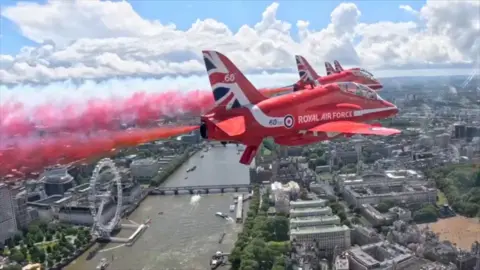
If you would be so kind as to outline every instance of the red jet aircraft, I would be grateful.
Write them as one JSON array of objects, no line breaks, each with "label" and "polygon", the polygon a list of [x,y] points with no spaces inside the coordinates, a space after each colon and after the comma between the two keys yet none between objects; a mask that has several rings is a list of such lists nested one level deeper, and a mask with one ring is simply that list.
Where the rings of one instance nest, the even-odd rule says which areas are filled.
[{"label": "red jet aircraft", "polygon": [[354,82],[364,84],[375,90],[381,89],[383,86],[374,78],[372,74],[365,70],[356,68],[345,71],[343,69],[339,62],[335,60],[335,69],[329,62],[325,62],[326,71],[328,76],[320,77],[305,59],[301,56],[297,55],[296,58],[297,67],[300,78],[298,82],[291,86],[269,89],[262,89],[261,93],[269,97],[277,96],[286,94],[300,90],[315,88],[315,85],[332,83],[337,82]]},{"label": "red jet aircraft", "polygon": [[379,127],[361,122],[391,117],[399,112],[396,106],[384,100],[373,90],[366,86],[351,82],[341,82],[317,86],[307,91],[301,91],[275,97],[268,98],[258,91],[227,57],[217,51],[202,51],[207,71],[212,88],[216,106],[209,112],[201,117],[200,135],[205,139],[219,141],[230,141],[245,144],[246,148],[240,160],[242,164],[250,164],[264,138],[272,136],[277,144],[289,146],[309,144],[325,140],[330,140],[338,136],[358,134],[387,136],[400,133],[400,130]]},{"label": "red jet aircraft", "polygon": [[318,85],[327,84],[337,82],[354,82],[362,84],[367,86],[372,89],[377,90],[381,89],[383,87],[378,80],[376,80],[372,74],[364,69],[356,68],[345,70],[344,71],[340,64],[336,60],[334,61],[336,69],[333,68],[329,62],[325,62],[325,67],[327,72],[327,76],[322,77],[318,75],[305,58],[299,55],[295,55],[297,67],[300,78],[304,85],[309,85],[313,84]]}]

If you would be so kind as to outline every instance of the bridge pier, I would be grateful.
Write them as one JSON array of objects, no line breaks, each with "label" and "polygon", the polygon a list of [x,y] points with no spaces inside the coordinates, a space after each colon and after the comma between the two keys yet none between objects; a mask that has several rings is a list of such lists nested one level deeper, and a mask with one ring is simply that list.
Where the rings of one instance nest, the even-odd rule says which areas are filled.
[{"label": "bridge pier", "polygon": [[194,194],[194,190],[193,189],[189,189],[189,192],[192,196]]},{"label": "bridge pier", "polygon": [[224,193],[224,188],[222,188],[220,189],[221,193]]},{"label": "bridge pier", "polygon": [[205,194],[209,194],[209,189],[204,189],[205,193]]},{"label": "bridge pier", "polygon": [[251,193],[253,189],[250,187],[248,187],[248,192]]},{"label": "bridge pier", "polygon": [[165,191],[160,191],[160,195],[165,195]]},{"label": "bridge pier", "polygon": [[178,195],[178,191],[179,193],[178,189],[175,189],[174,191],[174,195]]},{"label": "bridge pier", "polygon": [[234,188],[235,192],[238,192],[238,189],[240,188],[236,187]]}]

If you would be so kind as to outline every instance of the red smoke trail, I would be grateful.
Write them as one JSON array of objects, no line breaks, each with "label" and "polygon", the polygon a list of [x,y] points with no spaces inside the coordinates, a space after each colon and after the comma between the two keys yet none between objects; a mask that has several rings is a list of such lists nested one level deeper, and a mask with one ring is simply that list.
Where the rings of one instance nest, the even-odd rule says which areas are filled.
[{"label": "red smoke trail", "polygon": [[53,132],[88,132],[98,130],[118,130],[122,124],[145,125],[166,116],[199,115],[213,104],[212,92],[196,90],[187,92],[171,91],[159,93],[152,93],[138,92],[127,98],[114,98],[106,100],[95,99],[65,104],[61,107],[55,107],[50,104],[39,105],[33,108],[26,108],[21,103],[5,104],[0,107],[0,130],[2,137],[21,136],[27,136],[38,130]]},{"label": "red smoke trail", "polygon": [[[33,108],[27,108],[19,102],[0,105],[0,134],[3,138],[14,136],[28,136],[37,131],[58,132],[88,132],[98,130],[118,130],[122,124],[129,125],[146,125],[165,116],[199,115],[213,105],[212,91],[193,90],[188,92],[174,91],[155,93],[138,92],[129,97],[106,99],[94,99],[64,104],[60,108],[49,104],[39,105]],[[278,88],[276,89],[260,89],[268,97],[276,94],[289,92],[287,88]]]},{"label": "red smoke trail", "polygon": [[[49,104],[40,105],[33,108],[28,108],[19,102],[4,104],[0,105],[0,176],[10,174],[21,175],[41,171],[44,167],[56,164],[67,164],[80,160],[111,154],[111,149],[132,146],[149,141],[163,138],[190,131],[193,128],[159,128],[147,130],[117,131],[122,124],[128,124],[145,125],[165,116],[200,115],[213,105],[212,91],[197,91],[184,92],[174,91],[155,93],[138,92],[127,98],[115,98],[107,100],[98,100],[92,99],[87,101],[65,104],[61,107],[56,107]],[[56,133],[54,135],[41,138],[36,133],[40,130]],[[283,89],[273,89],[275,93]],[[106,133],[107,129],[112,132]]]},{"label": "red smoke trail", "polygon": [[15,144],[7,148],[0,149],[0,176],[4,175],[13,174],[18,176],[40,171],[45,167],[57,164],[69,164],[74,162],[107,156],[113,153],[116,149],[135,146],[143,143],[166,138],[190,132],[196,129],[196,125],[186,127],[178,127],[143,129],[139,129],[126,131],[108,132],[99,132],[88,137],[77,134],[66,134],[48,138],[22,139]]}]

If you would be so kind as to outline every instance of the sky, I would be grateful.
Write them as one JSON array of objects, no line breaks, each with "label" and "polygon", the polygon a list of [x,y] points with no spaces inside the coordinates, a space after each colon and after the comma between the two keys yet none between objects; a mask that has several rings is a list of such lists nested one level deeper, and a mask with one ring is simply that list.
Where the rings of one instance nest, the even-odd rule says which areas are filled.
[{"label": "sky", "polygon": [[71,1],[27,1],[0,0],[1,9],[0,18],[0,82],[0,104],[6,99],[64,94],[76,90],[91,93],[130,93],[139,89],[149,91],[209,89],[201,53],[201,49],[212,49],[225,53],[259,87],[293,83],[296,79],[294,54],[304,55],[321,76],[325,74],[323,62],[338,60],[346,67],[363,67],[371,71],[378,77],[425,75],[469,74],[479,58],[480,40],[480,2],[476,1],[288,1],[116,1],[83,0]]}]

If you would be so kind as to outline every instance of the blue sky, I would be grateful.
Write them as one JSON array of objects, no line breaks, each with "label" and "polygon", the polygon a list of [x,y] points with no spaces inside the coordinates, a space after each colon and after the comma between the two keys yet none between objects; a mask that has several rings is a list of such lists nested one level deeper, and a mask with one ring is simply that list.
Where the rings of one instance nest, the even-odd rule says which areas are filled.
[{"label": "blue sky", "polygon": [[[202,19],[211,18],[224,23],[231,29],[235,31],[243,24],[253,25],[261,20],[261,14],[273,1],[171,1],[157,0],[159,1],[130,1],[134,9],[144,18],[154,20],[159,20],[163,23],[174,23],[180,29],[187,30],[196,19]],[[322,29],[328,24],[332,10],[340,3],[346,1],[278,1],[282,7],[278,10],[277,18],[294,24],[298,20],[309,20],[311,29]],[[357,4],[362,13],[361,21],[368,23],[380,21],[407,21],[416,19],[410,14],[399,9],[399,5],[409,5],[415,9],[420,9],[426,1],[350,1]],[[2,44],[0,48],[2,54],[16,54],[24,46],[36,44],[22,36],[16,26],[2,17],[0,24],[2,36],[1,40]],[[15,5],[19,1],[9,0],[0,0],[0,7]],[[47,0],[29,2],[43,3]],[[291,30],[296,33],[296,27]]]}]

